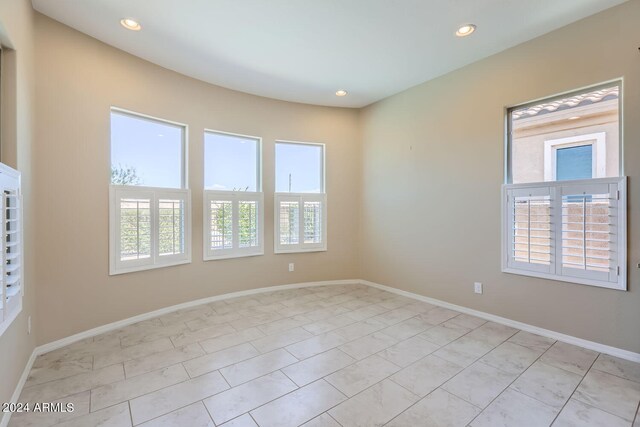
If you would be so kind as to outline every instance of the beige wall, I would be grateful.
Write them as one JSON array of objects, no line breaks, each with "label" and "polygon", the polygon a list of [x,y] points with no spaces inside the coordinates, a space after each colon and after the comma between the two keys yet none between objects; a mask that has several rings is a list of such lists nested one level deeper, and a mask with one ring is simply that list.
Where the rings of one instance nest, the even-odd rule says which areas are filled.
[{"label": "beige wall", "polygon": [[[360,187],[358,111],[288,103],[235,92],[198,81],[157,66],[113,48],[38,14],[37,19],[37,69],[38,119],[35,167],[37,171],[37,193],[42,207],[36,215],[39,223],[38,246],[38,343],[44,343],[101,325],[170,305],[224,293],[280,284],[358,277],[358,196]],[[111,105],[188,124],[189,186],[192,190],[193,260],[192,264],[114,276],[108,276],[109,111]],[[266,216],[265,256],[202,262],[203,132],[205,128],[263,137],[263,175]],[[328,211],[328,251],[322,253],[273,255],[274,139],[326,142]],[[288,262],[295,262],[295,272],[288,273]]]},{"label": "beige wall", "polygon": [[[22,171],[23,188],[25,247],[25,262],[24,279],[25,293],[22,312],[0,338],[0,402],[7,402],[10,398],[35,345],[35,334],[27,335],[28,316],[35,315],[35,283],[33,279],[35,270],[35,247],[34,243],[35,229],[34,217],[35,207],[32,195],[32,184],[33,180],[31,163],[32,137],[34,125],[34,112],[33,19],[33,14],[30,0],[0,0],[0,42],[15,49],[6,65],[13,68],[10,73],[15,82],[10,90],[5,90],[8,96],[2,100],[2,162]],[[2,72],[10,72],[5,68]],[[7,84],[3,89],[9,89]]]},{"label": "beige wall", "polygon": [[[640,58],[638,53],[640,1],[633,0],[626,3],[381,101],[362,111],[363,138],[362,271],[366,279],[557,331],[640,353],[640,271],[635,267],[640,261],[640,121]],[[624,168],[629,178],[629,293],[501,273],[501,217],[500,188],[504,178],[504,116],[506,107],[624,76]],[[473,281],[484,282],[484,295],[474,295]],[[473,221],[468,216],[470,201],[475,203]]]}]

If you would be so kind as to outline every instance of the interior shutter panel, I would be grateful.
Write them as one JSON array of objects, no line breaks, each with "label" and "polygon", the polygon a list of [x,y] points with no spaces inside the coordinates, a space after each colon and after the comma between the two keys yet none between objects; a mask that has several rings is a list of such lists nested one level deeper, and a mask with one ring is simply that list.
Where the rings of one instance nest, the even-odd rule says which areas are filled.
[{"label": "interior shutter panel", "polygon": [[506,246],[508,258],[508,266],[511,268],[548,273],[554,272],[554,230],[553,221],[554,211],[552,189],[548,187],[511,189],[507,190],[507,239]]},{"label": "interior shutter panel", "polygon": [[622,207],[619,202],[620,193],[618,184],[601,183],[595,184],[567,185],[561,188],[562,227],[561,232],[561,274],[565,276],[611,282],[618,282],[620,259],[621,255],[620,244],[624,238],[621,234],[619,228]]},{"label": "interior shutter panel", "polygon": [[1,253],[0,258],[0,334],[8,327],[11,321],[21,309],[23,292],[22,273],[23,250],[22,235],[22,204],[20,190],[20,173],[0,163],[0,207],[2,211],[2,230],[0,234],[1,241],[0,246]]}]

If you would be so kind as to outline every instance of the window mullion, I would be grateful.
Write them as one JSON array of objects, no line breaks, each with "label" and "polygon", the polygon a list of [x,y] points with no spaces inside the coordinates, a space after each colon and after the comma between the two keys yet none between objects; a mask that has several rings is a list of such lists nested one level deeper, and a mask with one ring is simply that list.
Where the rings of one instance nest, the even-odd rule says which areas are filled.
[{"label": "window mullion", "polygon": [[239,199],[235,194],[232,198],[232,251],[239,251],[239,218],[240,214],[239,203]]}]

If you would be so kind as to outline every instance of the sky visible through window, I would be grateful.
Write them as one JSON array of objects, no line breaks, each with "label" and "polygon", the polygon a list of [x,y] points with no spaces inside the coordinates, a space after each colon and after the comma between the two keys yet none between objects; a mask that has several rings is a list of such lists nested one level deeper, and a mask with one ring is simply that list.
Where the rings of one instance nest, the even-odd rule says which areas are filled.
[{"label": "sky visible through window", "polygon": [[259,191],[257,178],[258,168],[258,146],[259,142],[257,139],[226,134],[205,132],[205,188],[210,190],[237,191],[249,191],[254,192]]},{"label": "sky visible through window", "polygon": [[324,191],[322,179],[323,157],[323,146],[319,145],[287,143],[276,143],[276,192],[313,193],[320,193]]},{"label": "sky visible through window", "polygon": [[[127,175],[131,178],[133,173],[136,177],[128,184],[167,188],[182,188],[182,162],[183,127],[137,117],[113,111],[111,115],[111,164],[112,170],[131,170]],[[112,177],[112,183],[116,183]]]}]

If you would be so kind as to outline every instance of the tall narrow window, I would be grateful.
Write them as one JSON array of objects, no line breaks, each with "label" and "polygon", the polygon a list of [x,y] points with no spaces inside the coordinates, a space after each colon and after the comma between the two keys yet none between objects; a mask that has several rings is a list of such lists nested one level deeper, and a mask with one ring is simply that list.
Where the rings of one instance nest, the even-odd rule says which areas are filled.
[{"label": "tall narrow window", "polygon": [[263,195],[261,187],[261,138],[211,131],[206,131],[204,136],[205,146],[204,237],[204,260],[210,260],[259,255],[264,254],[263,233]]},{"label": "tall narrow window", "polygon": [[504,187],[504,246],[503,271],[622,290],[626,290],[626,179],[621,174],[620,111],[621,82],[616,82],[508,109],[508,182]]},{"label": "tall narrow window", "polygon": [[0,264],[0,336],[6,330],[22,309],[22,298],[24,291],[22,281],[22,256],[23,252],[22,235],[22,208],[20,182],[20,173],[0,163],[0,205],[2,213],[2,226],[0,244],[1,259]]},{"label": "tall narrow window", "polygon": [[326,234],[327,215],[326,210],[326,199],[324,179],[324,144],[318,144],[283,142],[276,142],[276,183],[275,206],[275,253],[322,251],[327,249]]},{"label": "tall narrow window", "polygon": [[190,262],[190,193],[186,187],[185,166],[185,126],[113,109],[111,113],[111,172],[110,205],[110,274],[117,274]]}]

